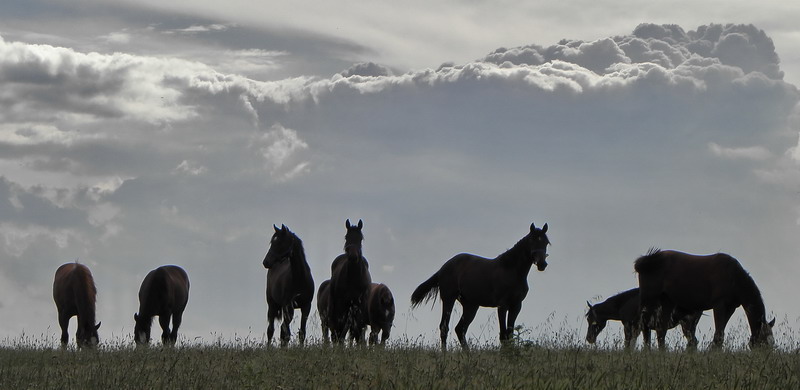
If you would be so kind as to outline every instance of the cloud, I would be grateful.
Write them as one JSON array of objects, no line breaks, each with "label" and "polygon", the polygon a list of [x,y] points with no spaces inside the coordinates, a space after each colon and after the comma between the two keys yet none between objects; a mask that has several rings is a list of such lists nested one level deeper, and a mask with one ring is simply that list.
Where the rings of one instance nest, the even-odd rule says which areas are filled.
[{"label": "cloud", "polygon": [[772,157],[772,155],[766,148],[759,146],[735,148],[726,148],[712,142],[713,143],[709,143],[709,150],[716,156],[729,159],[740,159],[756,161],[763,161]]},{"label": "cloud", "polygon": [[[374,280],[389,284],[397,296],[408,296],[417,283],[455,253],[466,251],[492,257],[515,243],[531,223],[549,222],[554,243],[548,272],[529,275],[533,294],[561,289],[569,276],[577,287],[555,300],[530,300],[521,320],[535,324],[552,311],[578,312],[571,304],[603,292],[619,291],[633,284],[630,261],[649,246],[660,245],[696,252],[734,251],[759,280],[771,280],[772,265],[755,262],[765,248],[776,248],[770,261],[785,265],[797,251],[796,236],[796,199],[788,199],[780,177],[798,177],[793,150],[799,130],[791,120],[800,98],[797,88],[783,81],[775,49],[766,34],[752,26],[710,25],[689,32],[675,25],[640,25],[629,35],[498,49],[476,60],[401,73],[375,63],[357,63],[329,77],[311,75],[264,81],[199,62],[143,55],[90,53],[63,47],[0,41],[0,79],[9,87],[1,91],[0,162],[10,168],[0,183],[1,249],[15,261],[0,266],[3,275],[20,275],[45,284],[60,260],[79,258],[96,263],[96,279],[111,288],[101,288],[109,330],[127,327],[138,283],[148,270],[165,263],[184,264],[192,278],[194,303],[186,318],[187,332],[205,337],[207,330],[236,331],[263,326],[263,270],[260,264],[272,224],[286,223],[302,237],[317,281],[324,280],[334,256],[340,253],[343,218],[363,218],[370,233],[365,245]],[[413,335],[435,327],[435,313],[416,313],[407,330]],[[235,52],[254,61],[289,60],[284,52]],[[783,310],[789,305],[772,298],[769,303]],[[765,281],[765,297],[778,296]]]}]

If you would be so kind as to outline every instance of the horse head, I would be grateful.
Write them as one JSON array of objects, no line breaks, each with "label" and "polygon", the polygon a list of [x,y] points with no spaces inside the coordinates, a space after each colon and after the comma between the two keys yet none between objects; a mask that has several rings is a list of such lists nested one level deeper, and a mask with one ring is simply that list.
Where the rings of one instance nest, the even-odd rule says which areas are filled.
[{"label": "horse head", "polygon": [[97,324],[88,323],[83,326],[79,326],[76,335],[76,340],[79,347],[81,348],[85,347],[92,348],[98,344],[99,340],[98,330],[101,324],[99,321]]},{"label": "horse head", "polygon": [[151,328],[152,322],[152,317],[148,318],[142,317],[137,312],[134,316],[135,323],[134,332],[134,339],[137,345],[144,345],[149,343],[150,339]]},{"label": "horse head", "polygon": [[273,226],[275,231],[270,241],[270,247],[262,263],[264,267],[268,269],[277,263],[292,256],[292,254],[294,243],[294,234],[284,225],[280,228],[274,225]]},{"label": "horse head", "polygon": [[749,344],[751,348],[756,347],[774,347],[774,339],[772,330],[774,326],[775,322],[775,318],[768,322],[764,319],[761,321],[757,332],[753,332],[750,338]]},{"label": "horse head", "polygon": [[587,304],[589,309],[586,315],[588,326],[586,338],[586,341],[591,344],[595,343],[598,335],[605,327],[607,323],[607,320],[600,320],[597,315],[596,311],[592,305],[587,301]]},{"label": "horse head", "polygon": [[550,242],[546,234],[548,227],[546,222],[541,229],[535,227],[534,222],[530,226],[530,232],[526,237],[530,254],[534,263],[539,271],[544,271],[548,264],[545,259],[549,256],[546,252],[547,246]]},{"label": "horse head", "polygon": [[357,258],[362,258],[362,242],[364,238],[362,231],[363,226],[363,222],[360,218],[357,225],[351,225],[348,218],[345,225],[347,232],[345,236],[344,252],[348,255],[348,258],[354,257]]}]

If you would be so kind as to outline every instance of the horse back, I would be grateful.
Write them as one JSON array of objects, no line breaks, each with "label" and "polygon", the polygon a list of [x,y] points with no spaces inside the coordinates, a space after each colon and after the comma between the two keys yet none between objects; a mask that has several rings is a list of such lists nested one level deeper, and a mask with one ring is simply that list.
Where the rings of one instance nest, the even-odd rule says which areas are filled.
[{"label": "horse back", "polygon": [[368,305],[369,321],[371,325],[379,325],[393,322],[395,311],[395,306],[393,296],[389,288],[384,284],[380,283],[371,283],[367,304]]},{"label": "horse back", "polygon": [[144,314],[148,313],[158,314],[165,311],[172,313],[177,312],[182,312],[188,302],[188,296],[190,284],[187,273],[181,267],[173,265],[168,265],[159,267],[149,272],[143,281],[139,291],[140,307],[140,313]]},{"label": "horse back", "polygon": [[94,306],[96,299],[96,287],[91,273],[85,265],[77,263],[65,263],[56,270],[53,287],[53,297],[59,311],[63,309],[72,312],[72,314],[77,314],[78,306],[87,304]]},{"label": "horse back", "polygon": [[707,310],[713,308],[718,301],[733,299],[737,294],[737,281],[746,273],[737,260],[726,253],[719,253],[708,255],[695,255],[674,251],[660,251],[660,264],[656,267],[639,272],[640,288],[644,296],[652,297],[658,294],[663,294],[678,306],[690,310]]},{"label": "horse back", "polygon": [[505,267],[495,260],[467,253],[461,253],[448,260],[438,272],[440,293],[458,299],[463,303],[475,304],[480,306],[489,307],[505,306],[512,303],[522,301],[526,296],[528,291],[527,274],[522,274],[516,270]]}]

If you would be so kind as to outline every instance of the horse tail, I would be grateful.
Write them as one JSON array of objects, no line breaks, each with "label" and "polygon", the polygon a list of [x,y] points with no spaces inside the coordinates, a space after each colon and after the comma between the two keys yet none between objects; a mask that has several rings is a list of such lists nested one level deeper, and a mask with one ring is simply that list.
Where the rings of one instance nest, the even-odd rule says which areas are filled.
[{"label": "horse tail", "polygon": [[439,290],[439,277],[437,272],[432,276],[417,287],[412,294],[411,298],[412,308],[416,307],[423,302],[426,302],[432,299],[438,294]]},{"label": "horse tail", "polygon": [[652,272],[660,268],[663,263],[662,252],[659,248],[651,247],[648,252],[644,255],[638,258],[634,263],[634,269],[638,274],[648,273]]}]

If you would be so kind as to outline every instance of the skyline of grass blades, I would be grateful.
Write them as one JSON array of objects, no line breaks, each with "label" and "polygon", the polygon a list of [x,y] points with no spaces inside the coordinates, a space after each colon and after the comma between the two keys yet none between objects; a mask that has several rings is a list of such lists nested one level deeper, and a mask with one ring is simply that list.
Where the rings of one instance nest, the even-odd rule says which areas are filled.
[{"label": "skyline of grass blades", "polygon": [[417,339],[395,338],[384,348],[332,347],[323,345],[315,338],[306,348],[293,344],[287,348],[268,346],[262,335],[226,336],[212,332],[208,339],[181,339],[176,348],[162,348],[158,342],[149,348],[135,348],[131,336],[108,338],[96,350],[78,351],[73,341],[66,350],[59,349],[56,336],[22,334],[19,338],[3,340],[0,350],[0,388],[268,388],[357,389],[388,388],[421,389],[482,388],[518,389],[525,388],[558,389],[586,388],[599,389],[675,389],[692,388],[715,389],[784,389],[800,387],[800,351],[792,330],[787,328],[792,342],[780,348],[748,350],[744,346],[750,333],[742,326],[731,327],[725,349],[687,352],[675,345],[667,352],[640,350],[624,351],[617,335],[610,334],[606,341],[595,347],[582,342],[583,330],[565,326],[566,320],[560,323],[551,319],[533,328],[519,328],[513,346],[500,347],[490,342],[475,342],[469,352],[463,352],[454,344],[445,354],[434,344]]}]

